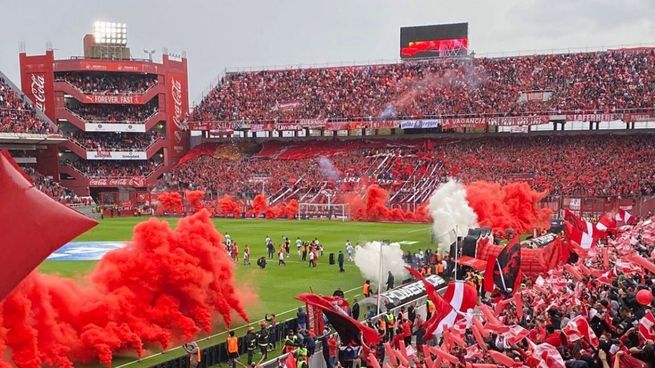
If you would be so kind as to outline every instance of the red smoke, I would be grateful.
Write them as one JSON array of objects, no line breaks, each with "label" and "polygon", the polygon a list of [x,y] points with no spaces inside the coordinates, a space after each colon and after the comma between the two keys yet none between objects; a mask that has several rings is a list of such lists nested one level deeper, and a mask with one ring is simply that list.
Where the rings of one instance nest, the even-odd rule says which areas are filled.
[{"label": "red smoke", "polygon": [[248,319],[235,289],[232,268],[233,264],[221,243],[223,237],[214,229],[208,210],[202,210],[192,216],[181,219],[176,229],[171,229],[167,223],[153,218],[136,226],[134,232],[134,240],[125,247],[107,254],[88,278],[79,283],[66,279],[32,272],[0,305],[0,356],[4,356],[9,349],[13,363],[22,368],[35,368],[43,366],[73,367],[73,363],[89,362],[96,359],[109,366],[114,352],[132,350],[142,357],[145,346],[158,346],[166,350],[179,338],[189,341],[201,331],[210,332],[219,315],[228,326],[231,322],[231,312],[235,311],[244,321]]},{"label": "red smoke", "polygon": [[504,186],[499,184],[481,181],[477,181],[467,185],[467,199],[471,208],[477,213],[479,226],[492,227],[494,231],[504,231],[509,228],[519,233],[523,233],[537,227],[549,227],[552,210],[538,207],[538,202],[546,196],[548,192],[538,192],[530,188],[528,184],[524,182],[511,183]]},{"label": "red smoke", "polygon": [[230,196],[229,195],[225,195],[218,199],[217,203],[218,207],[218,212],[226,216],[232,215],[236,218],[241,215],[241,205]]},{"label": "red smoke", "polygon": [[185,194],[186,198],[189,203],[194,209],[195,213],[199,211],[203,208],[202,201],[204,199],[205,193],[206,192],[198,190],[196,191],[186,191]]},{"label": "red smoke", "polygon": [[269,206],[268,200],[266,198],[263,194],[259,194],[253,199],[252,206],[252,210],[247,211],[248,215],[253,214],[258,218],[262,213],[268,219],[280,218],[285,217],[289,219],[294,219],[298,212],[298,203],[296,199],[292,199],[287,203],[278,202],[273,206]]},{"label": "red smoke", "polygon": [[423,205],[417,208],[416,212],[406,211],[399,208],[389,209],[387,206],[389,195],[387,191],[376,184],[367,187],[364,198],[354,193],[349,193],[344,196],[345,202],[349,204],[352,219],[360,221],[389,221],[412,222],[428,222],[428,215],[427,206]]},{"label": "red smoke", "polygon": [[253,211],[256,217],[258,217],[262,214],[265,214],[269,207],[268,202],[268,201],[263,193],[261,193],[254,197],[252,204],[253,210]]},{"label": "red smoke", "polygon": [[179,192],[162,192],[157,197],[160,204],[160,208],[161,212],[166,212],[169,214],[175,213],[180,214],[182,213],[182,198]]}]

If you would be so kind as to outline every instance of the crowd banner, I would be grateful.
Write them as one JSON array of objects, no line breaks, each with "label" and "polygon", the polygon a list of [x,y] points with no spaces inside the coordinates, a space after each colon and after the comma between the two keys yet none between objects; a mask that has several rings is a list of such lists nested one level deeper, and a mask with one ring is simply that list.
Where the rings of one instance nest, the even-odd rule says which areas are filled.
[{"label": "crowd banner", "polygon": [[487,119],[487,124],[493,126],[521,126],[538,125],[546,123],[549,121],[548,116],[540,115],[542,116],[526,116],[504,117],[495,117]]},{"label": "crowd banner", "polygon": [[147,182],[145,177],[133,177],[131,178],[95,178],[89,180],[89,186],[92,187],[147,187]]},{"label": "crowd banner", "polygon": [[610,121],[621,120],[623,114],[611,113],[602,113],[598,114],[566,114],[566,121],[581,121],[586,122],[593,121],[597,122],[606,121]]},{"label": "crowd banner", "polygon": [[418,129],[437,128],[442,122],[438,119],[424,119],[422,120],[404,120],[400,122],[400,128],[405,129]]},{"label": "crowd banner", "polygon": [[[422,281],[416,281],[395,289],[381,293],[380,297],[384,304],[390,306],[398,306],[420,297],[426,295],[425,287]],[[445,287],[447,283],[442,277],[435,275],[426,276],[426,280],[438,289]],[[369,304],[377,304],[377,296],[372,296],[362,300],[360,304],[364,305]]]}]

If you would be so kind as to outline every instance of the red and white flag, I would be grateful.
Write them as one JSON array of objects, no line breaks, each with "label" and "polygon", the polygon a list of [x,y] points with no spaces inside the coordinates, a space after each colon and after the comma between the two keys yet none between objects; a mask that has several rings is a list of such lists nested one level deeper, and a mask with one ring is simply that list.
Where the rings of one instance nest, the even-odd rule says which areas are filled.
[{"label": "red and white flag", "polygon": [[616,215],[615,213],[615,220],[621,222],[625,224],[629,224],[633,223],[636,219],[628,212],[622,209],[621,210],[620,209]]},{"label": "red and white flag", "polygon": [[598,220],[595,226],[595,229],[602,232],[606,232],[608,231],[615,230],[617,226],[616,220],[608,214],[603,214]]},{"label": "red and white flag", "polygon": [[514,325],[516,326],[511,327],[508,332],[502,334],[508,344],[513,345],[519,342],[525,338],[529,335],[529,331],[519,325]]},{"label": "red and white flag", "polygon": [[472,285],[463,281],[451,281],[448,285],[443,297],[450,305],[452,307],[448,314],[440,321],[435,330],[435,334],[441,334],[445,326],[453,326],[457,320],[461,319],[466,313],[468,309],[474,308],[478,301],[478,296],[476,288]]},{"label": "red and white flag", "polygon": [[591,328],[586,318],[582,316],[577,316],[569,321],[569,322],[561,331],[566,335],[568,342],[574,342],[578,340],[582,339],[588,343],[595,348],[597,348],[599,344],[599,341],[594,332]]},{"label": "red and white flag", "polygon": [[536,368],[564,368],[566,367],[563,359],[560,353],[555,347],[548,343],[544,343],[537,345],[528,339],[530,349],[532,353],[532,357],[536,360],[537,363]]},{"label": "red and white flag", "polygon": [[596,240],[592,234],[582,231],[565,220],[565,236],[569,242],[573,242],[579,245],[582,249],[587,250],[591,248],[596,242]]},{"label": "red and white flag", "polygon": [[638,329],[643,338],[651,341],[655,341],[655,317],[650,311],[646,311],[645,315],[640,320],[638,325]]}]

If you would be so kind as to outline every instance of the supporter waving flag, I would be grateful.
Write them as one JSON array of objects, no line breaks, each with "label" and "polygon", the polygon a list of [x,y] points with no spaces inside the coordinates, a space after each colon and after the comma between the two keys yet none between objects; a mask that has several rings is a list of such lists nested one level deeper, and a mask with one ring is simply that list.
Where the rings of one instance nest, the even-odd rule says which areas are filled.
[{"label": "supporter waving flag", "polygon": [[591,234],[582,231],[567,221],[565,221],[564,226],[564,230],[566,239],[570,242],[574,243],[583,249],[586,250],[590,249],[596,242],[596,240]]},{"label": "supporter waving flag", "polygon": [[535,364],[534,366],[538,368],[566,368],[563,358],[557,349],[552,345],[547,343],[543,343],[538,345],[528,339],[529,347],[532,354],[531,358]]},{"label": "supporter waving flag", "polygon": [[517,235],[501,251],[497,257],[490,256],[487,262],[487,266],[485,276],[485,290],[491,293],[496,285],[504,294],[512,295],[518,288],[521,282],[521,274],[520,270],[521,264],[521,246]]},{"label": "supporter waving flag", "polygon": [[625,224],[633,224],[636,222],[636,218],[633,216],[628,212],[622,209],[620,209],[615,216],[615,220],[621,222]]},{"label": "supporter waving flag", "polygon": [[595,348],[597,348],[599,344],[599,341],[594,332],[590,327],[589,323],[585,317],[581,316],[577,316],[569,321],[569,323],[561,330],[566,336],[568,341],[572,343],[576,341],[581,339],[585,341]]},{"label": "supporter waving flag", "polygon": [[642,335],[645,340],[655,341],[655,318],[649,309],[645,314],[640,320],[638,326],[639,333]]},{"label": "supporter waving flag", "polygon": [[358,345],[363,342],[367,345],[379,343],[380,337],[375,330],[350,317],[344,313],[343,309],[339,308],[332,302],[332,298],[310,293],[304,293],[297,296],[297,299],[315,307],[320,308],[328,319],[330,323],[338,333],[343,344],[354,344]]}]

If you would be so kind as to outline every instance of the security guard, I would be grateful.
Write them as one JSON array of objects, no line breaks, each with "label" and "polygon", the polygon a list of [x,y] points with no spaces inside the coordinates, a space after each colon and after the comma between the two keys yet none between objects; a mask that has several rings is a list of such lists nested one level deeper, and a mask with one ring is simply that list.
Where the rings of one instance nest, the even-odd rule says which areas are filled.
[{"label": "security guard", "polygon": [[226,341],[226,345],[228,354],[228,365],[234,368],[236,367],[236,361],[239,357],[239,352],[238,339],[235,335],[234,331],[230,331],[229,336]]},{"label": "security guard", "polygon": [[388,341],[392,341],[394,334],[395,318],[391,310],[387,310],[387,312],[385,316],[382,317],[386,319],[387,325],[387,337]]},{"label": "security guard", "polygon": [[364,296],[365,297],[369,297],[371,294],[371,289],[370,280],[366,280],[362,288],[362,292]]},{"label": "security guard", "polygon": [[292,353],[298,346],[298,339],[296,335],[290,330],[286,339],[285,340],[283,349],[283,353]]}]

